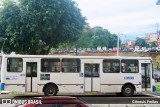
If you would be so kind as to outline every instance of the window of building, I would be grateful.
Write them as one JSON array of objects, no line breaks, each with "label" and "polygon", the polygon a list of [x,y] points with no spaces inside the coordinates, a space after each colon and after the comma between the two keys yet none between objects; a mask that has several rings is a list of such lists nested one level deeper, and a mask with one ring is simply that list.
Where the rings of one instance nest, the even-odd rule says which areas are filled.
[{"label": "window of building", "polygon": [[69,72],[76,73],[80,72],[80,59],[62,59],[62,72]]},{"label": "window of building", "polygon": [[7,61],[7,72],[22,72],[23,68],[23,62],[21,58],[8,58]]},{"label": "window of building", "polygon": [[121,63],[121,71],[124,73],[138,73],[138,60],[122,60]]},{"label": "window of building", "polygon": [[60,72],[60,59],[41,59],[41,71],[44,72]]},{"label": "window of building", "polygon": [[115,59],[116,60],[106,59],[104,60],[103,61],[103,72],[106,73],[119,73],[120,71],[120,61]]}]

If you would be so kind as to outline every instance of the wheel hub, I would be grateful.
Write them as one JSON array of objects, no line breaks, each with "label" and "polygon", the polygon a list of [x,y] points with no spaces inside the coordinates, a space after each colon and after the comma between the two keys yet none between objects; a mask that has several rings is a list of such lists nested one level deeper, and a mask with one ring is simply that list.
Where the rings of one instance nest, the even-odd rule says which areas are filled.
[{"label": "wheel hub", "polygon": [[131,94],[131,89],[130,88],[126,88],[125,91],[125,92],[129,94],[130,92]]}]

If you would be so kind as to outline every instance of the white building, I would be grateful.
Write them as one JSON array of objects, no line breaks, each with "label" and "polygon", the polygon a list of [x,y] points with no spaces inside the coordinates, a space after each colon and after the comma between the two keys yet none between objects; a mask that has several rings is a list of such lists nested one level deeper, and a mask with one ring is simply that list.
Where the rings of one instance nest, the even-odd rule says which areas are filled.
[{"label": "white building", "polygon": [[102,47],[102,50],[106,51],[107,49],[107,47]]},{"label": "white building", "polygon": [[98,46],[97,49],[98,51],[102,50],[101,46]]}]

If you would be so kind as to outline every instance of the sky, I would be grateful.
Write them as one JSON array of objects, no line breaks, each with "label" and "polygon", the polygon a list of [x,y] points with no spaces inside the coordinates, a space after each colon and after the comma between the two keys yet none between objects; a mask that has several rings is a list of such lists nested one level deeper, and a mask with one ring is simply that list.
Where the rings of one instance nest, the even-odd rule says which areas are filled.
[{"label": "sky", "polygon": [[120,34],[121,39],[129,39],[131,40],[136,38],[137,37],[144,37],[145,33],[156,33],[157,31],[157,27],[160,31],[160,5],[156,5],[157,0],[73,0],[78,4],[78,8],[82,9],[81,10],[82,15],[86,17],[87,18],[86,22],[90,24],[88,25],[92,27],[99,26],[100,26],[106,29],[112,33],[119,34]]}]

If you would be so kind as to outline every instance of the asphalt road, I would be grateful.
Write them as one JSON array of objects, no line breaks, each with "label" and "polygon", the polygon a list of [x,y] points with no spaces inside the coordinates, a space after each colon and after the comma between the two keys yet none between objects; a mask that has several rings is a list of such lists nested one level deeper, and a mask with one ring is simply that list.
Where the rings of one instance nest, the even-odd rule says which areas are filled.
[{"label": "asphalt road", "polygon": [[92,104],[148,104],[146,103],[151,104],[156,104],[154,103],[160,104],[160,98],[157,97],[157,98],[153,96],[145,95],[135,95],[132,97],[120,97],[116,95],[105,95],[103,96],[92,96],[78,97],[79,99],[87,103]]}]

